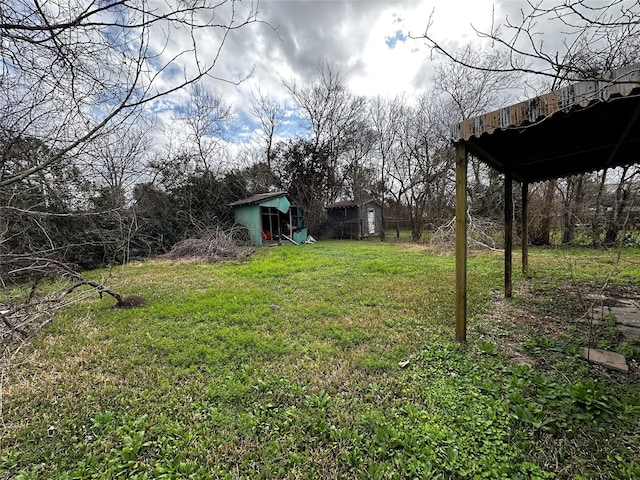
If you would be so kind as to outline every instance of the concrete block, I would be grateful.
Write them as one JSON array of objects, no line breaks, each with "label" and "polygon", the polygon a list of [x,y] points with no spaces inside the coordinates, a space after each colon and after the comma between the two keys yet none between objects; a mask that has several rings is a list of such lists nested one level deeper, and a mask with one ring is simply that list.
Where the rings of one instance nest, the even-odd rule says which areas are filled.
[{"label": "concrete block", "polygon": [[591,362],[605,367],[614,370],[626,373],[630,370],[624,356],[618,353],[585,347],[584,350],[584,357],[588,359]]}]

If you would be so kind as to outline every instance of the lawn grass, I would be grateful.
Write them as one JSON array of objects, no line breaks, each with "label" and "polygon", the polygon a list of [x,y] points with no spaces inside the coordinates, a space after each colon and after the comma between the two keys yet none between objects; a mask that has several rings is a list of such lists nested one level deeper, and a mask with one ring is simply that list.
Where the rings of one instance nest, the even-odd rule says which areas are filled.
[{"label": "lawn grass", "polygon": [[621,289],[634,289],[640,277],[640,251],[533,250],[528,278],[517,274],[515,299],[501,300],[503,258],[498,253],[472,253],[469,263],[469,342],[463,346],[454,342],[454,257],[429,253],[417,245],[339,241],[261,249],[247,261],[213,265],[157,260],[87,273],[123,293],[142,295],[150,301],[144,308],[112,310],[113,298],[90,298],[63,311],[15,360],[2,379],[0,478],[381,478],[639,478],[640,395],[636,376],[605,372],[586,363],[579,355],[588,338],[578,318],[580,290],[606,284]]}]

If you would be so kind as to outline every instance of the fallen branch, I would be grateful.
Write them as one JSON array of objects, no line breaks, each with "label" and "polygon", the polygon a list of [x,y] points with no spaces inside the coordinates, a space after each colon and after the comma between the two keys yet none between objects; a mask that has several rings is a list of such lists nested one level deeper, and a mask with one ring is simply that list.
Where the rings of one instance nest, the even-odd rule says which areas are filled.
[{"label": "fallen branch", "polygon": [[105,293],[113,297],[118,303],[118,305],[123,305],[123,297],[119,294],[101,284],[97,283],[97,282],[82,278],[82,279],[71,286],[62,292],[59,299],[61,300],[65,297],[71,293],[76,289],[84,285],[88,285],[94,287],[100,294]]},{"label": "fallen branch", "polygon": [[17,326],[10,322],[11,321],[7,318],[7,314],[10,313],[10,310],[4,310],[0,312],[0,316],[2,319],[4,324],[8,327],[10,331],[15,331],[26,337],[28,336],[28,333],[21,328],[22,327]]},{"label": "fallen branch", "polygon": [[[51,269],[52,276],[61,276],[73,280],[72,284],[56,292],[44,295],[39,293],[40,279],[35,280],[24,300],[8,301],[6,305],[0,305],[0,343],[3,348],[2,357],[7,358],[16,356],[17,352],[46,326],[51,323],[60,310],[74,303],[87,298],[88,294],[69,296],[82,286],[89,286],[101,296],[107,294],[114,298],[117,302],[114,308],[131,308],[144,305],[146,301],[143,297],[135,296],[124,296],[101,283],[85,278],[80,274],[61,262],[53,260],[47,260],[47,264]],[[45,264],[43,259],[37,258],[37,262],[41,266]]]},{"label": "fallen branch", "polygon": [[[489,219],[483,218],[475,218],[467,213],[467,238],[468,244],[472,247],[497,251],[502,251],[496,243],[492,235],[501,230],[501,227]],[[456,220],[454,216],[450,221],[438,227],[430,241],[430,245],[435,246],[444,246],[454,248],[456,240],[455,234]]]}]

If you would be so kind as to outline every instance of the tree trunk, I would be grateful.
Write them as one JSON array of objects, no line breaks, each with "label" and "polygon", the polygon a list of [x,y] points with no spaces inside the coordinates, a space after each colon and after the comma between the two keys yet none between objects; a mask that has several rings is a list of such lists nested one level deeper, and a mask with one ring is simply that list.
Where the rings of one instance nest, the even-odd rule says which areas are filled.
[{"label": "tree trunk", "polygon": [[601,230],[601,204],[606,182],[607,172],[606,168],[602,173],[602,175],[596,199],[596,203],[594,213],[592,220],[592,240],[591,238],[592,245],[599,245],[601,242],[600,238]]},{"label": "tree trunk", "polygon": [[564,216],[564,227],[562,244],[567,244],[575,239],[575,230],[576,220],[578,220],[584,195],[584,174],[581,174],[576,177],[568,180],[567,199],[566,197]]},{"label": "tree trunk", "polygon": [[551,180],[546,183],[543,198],[543,202],[540,214],[541,218],[540,227],[532,236],[531,240],[531,244],[536,245],[550,245],[551,219],[552,206],[556,187],[556,180]]},{"label": "tree trunk", "polygon": [[616,243],[619,232],[621,231],[624,225],[623,218],[625,210],[629,201],[630,193],[629,189],[625,188],[625,179],[628,167],[625,167],[621,176],[620,181],[616,189],[615,202],[608,216],[604,242],[607,245],[612,245]]}]

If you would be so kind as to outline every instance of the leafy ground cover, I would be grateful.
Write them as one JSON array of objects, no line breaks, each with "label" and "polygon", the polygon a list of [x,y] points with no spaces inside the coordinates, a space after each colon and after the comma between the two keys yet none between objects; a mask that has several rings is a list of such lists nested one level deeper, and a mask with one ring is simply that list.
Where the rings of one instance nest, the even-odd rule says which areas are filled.
[{"label": "leafy ground cover", "polygon": [[[605,287],[635,293],[640,275],[639,251],[533,250],[529,278],[516,278],[517,293],[512,301],[501,300],[502,257],[495,253],[473,253],[469,266],[470,339],[464,346],[453,342],[454,257],[433,254],[415,246],[374,242],[324,242],[318,244],[261,249],[247,261],[218,264],[156,260],[88,274],[99,281],[109,274],[109,284],[121,291],[146,297],[149,304],[139,309],[115,310],[109,298],[84,300],[66,310],[4,370],[1,382],[0,478],[275,478],[577,478],[640,478],[640,397],[637,369],[628,375],[606,372],[583,361],[580,349],[595,337],[581,318],[585,290]],[[617,347],[615,331],[605,326],[600,333],[610,346]]]}]

